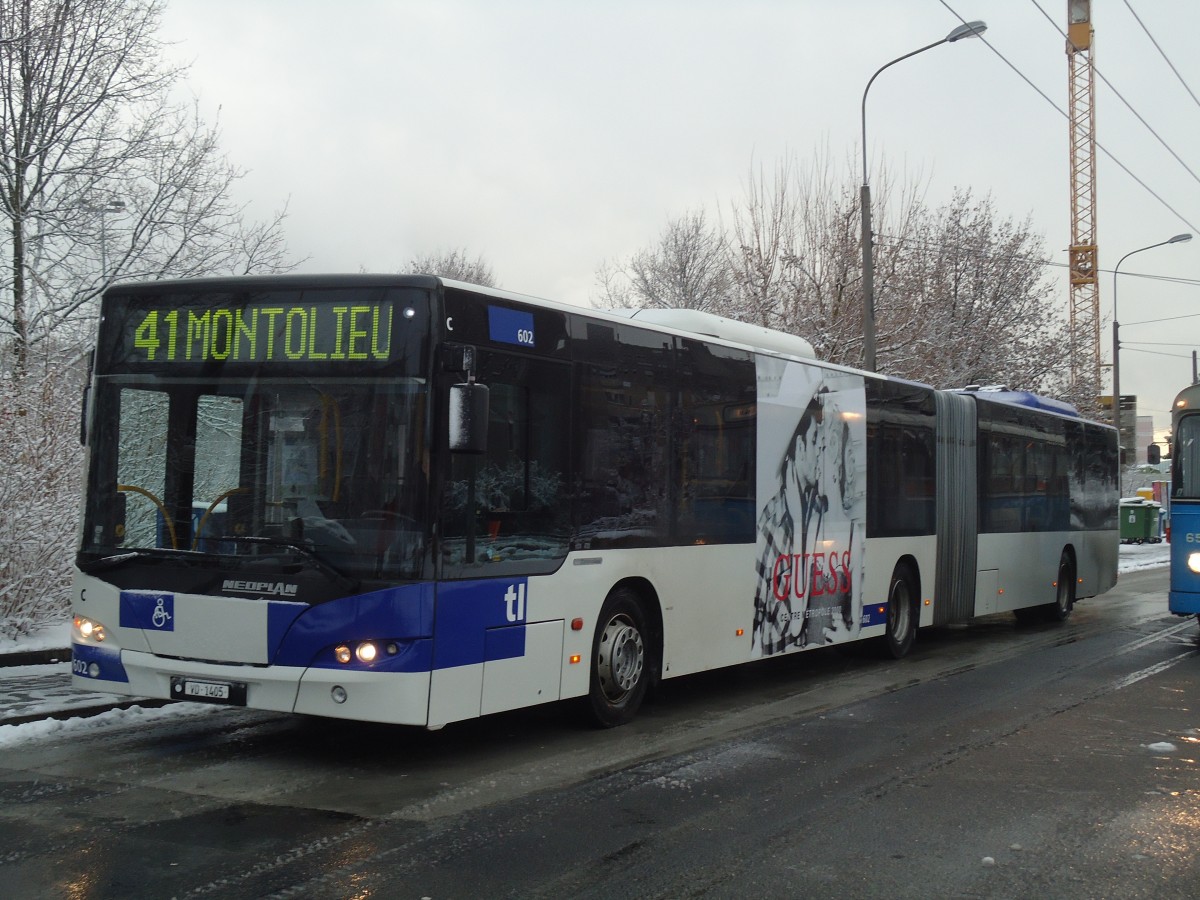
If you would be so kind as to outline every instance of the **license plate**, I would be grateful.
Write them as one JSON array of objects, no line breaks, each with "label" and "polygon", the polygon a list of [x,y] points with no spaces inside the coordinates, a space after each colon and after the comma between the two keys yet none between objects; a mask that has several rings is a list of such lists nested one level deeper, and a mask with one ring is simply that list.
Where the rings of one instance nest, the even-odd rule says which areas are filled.
[{"label": "license plate", "polygon": [[177,676],[171,678],[171,692],[173,698],[231,705],[246,705],[246,683],[205,681],[184,678]]}]

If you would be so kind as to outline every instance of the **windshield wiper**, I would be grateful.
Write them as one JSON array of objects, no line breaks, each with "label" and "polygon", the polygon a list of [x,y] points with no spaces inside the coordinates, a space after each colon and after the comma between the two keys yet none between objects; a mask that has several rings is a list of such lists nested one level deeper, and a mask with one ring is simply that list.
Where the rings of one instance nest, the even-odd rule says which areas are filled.
[{"label": "windshield wiper", "polygon": [[184,563],[188,565],[203,565],[211,563],[211,556],[193,551],[164,548],[141,548],[90,560],[76,560],[80,570],[88,574],[122,566],[128,563],[140,560],[151,559],[159,561],[167,559]]},{"label": "windshield wiper", "polygon": [[283,538],[237,535],[224,534],[215,540],[219,541],[282,547],[295,551],[315,565],[316,568],[332,580],[340,583],[349,590],[356,591],[361,584],[359,580],[345,573],[327,561],[311,547],[300,541]]}]

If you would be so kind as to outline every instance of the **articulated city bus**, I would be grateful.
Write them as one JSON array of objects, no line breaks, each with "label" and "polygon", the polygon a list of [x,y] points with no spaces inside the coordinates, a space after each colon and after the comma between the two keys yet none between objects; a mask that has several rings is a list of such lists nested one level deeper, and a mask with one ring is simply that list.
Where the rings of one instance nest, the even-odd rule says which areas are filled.
[{"label": "articulated city bus", "polygon": [[1174,614],[1200,616],[1200,385],[1193,384],[1183,389],[1176,397],[1172,411],[1172,470],[1170,508],[1170,576],[1169,609]]},{"label": "articulated city bus", "polygon": [[603,726],[628,722],[655,681],[850,641],[873,641],[887,656],[904,657],[921,628],[1010,610],[1023,619],[1065,620],[1077,599],[1102,593],[1115,583],[1118,540],[1116,431],[1084,420],[1064,405],[1000,389],[950,392],[820,362],[803,339],[689,310],[600,313],[429,276],[256,277],[114,285],[104,296],[87,415],[88,475],[74,595],[73,672],[79,688],[432,727],[503,710],[577,697]]}]

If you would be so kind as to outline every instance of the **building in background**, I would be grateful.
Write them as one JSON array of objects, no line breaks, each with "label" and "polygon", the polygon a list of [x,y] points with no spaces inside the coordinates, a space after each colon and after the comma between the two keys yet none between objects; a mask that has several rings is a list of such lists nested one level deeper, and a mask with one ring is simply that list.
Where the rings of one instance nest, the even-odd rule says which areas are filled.
[{"label": "building in background", "polygon": [[1136,415],[1136,460],[1139,465],[1148,463],[1147,454],[1147,449],[1154,440],[1154,431],[1153,416],[1147,415]]}]

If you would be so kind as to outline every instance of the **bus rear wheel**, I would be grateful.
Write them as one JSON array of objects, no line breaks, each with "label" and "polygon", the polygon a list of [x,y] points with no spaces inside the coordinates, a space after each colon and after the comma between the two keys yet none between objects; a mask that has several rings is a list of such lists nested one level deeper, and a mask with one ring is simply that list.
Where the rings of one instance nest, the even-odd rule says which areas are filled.
[{"label": "bus rear wheel", "polygon": [[906,563],[902,562],[897,564],[892,576],[888,592],[888,606],[886,632],[882,639],[884,654],[894,659],[901,659],[908,654],[915,640],[917,629],[917,601],[918,591],[915,584],[915,578],[910,567]]},{"label": "bus rear wheel", "polygon": [[1055,602],[1045,605],[1042,609],[1046,620],[1054,622],[1064,622],[1071,616],[1075,599],[1075,591],[1076,579],[1074,563],[1069,553],[1065,549],[1059,563]]},{"label": "bus rear wheel", "polygon": [[634,718],[645,696],[651,672],[645,615],[637,594],[628,588],[618,588],[609,595],[602,608],[593,642],[589,697],[589,705],[592,718],[601,727],[613,727],[625,724]]}]

